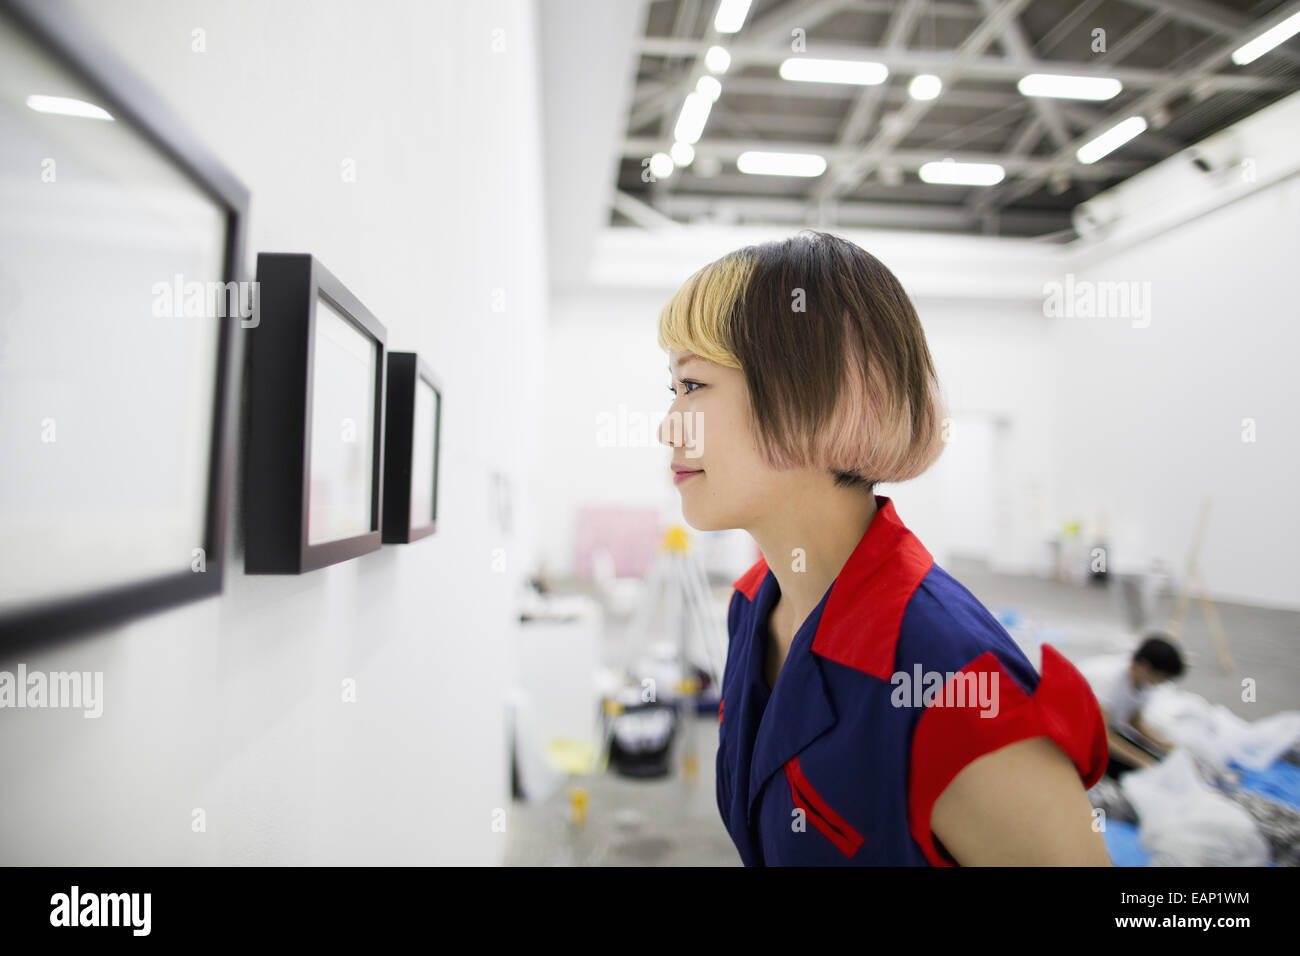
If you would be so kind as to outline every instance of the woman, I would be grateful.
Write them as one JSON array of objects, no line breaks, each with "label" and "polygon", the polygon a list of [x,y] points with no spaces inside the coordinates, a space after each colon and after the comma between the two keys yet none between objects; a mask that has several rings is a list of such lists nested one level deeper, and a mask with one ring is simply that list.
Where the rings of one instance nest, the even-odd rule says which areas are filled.
[{"label": "woman", "polygon": [[699,530],[742,528],[751,533],[763,555],[735,584],[728,611],[729,646],[720,701],[716,801],[745,865],[1110,865],[1087,793],[1107,765],[1106,733],[1098,705],[1082,675],[1049,644],[1042,647],[1042,676],[978,599],[940,568],[874,484],[908,480],[927,470],[943,449],[943,402],[922,328],[903,287],[884,265],[856,245],[827,233],[807,230],[791,239],[742,248],[701,269],[668,301],[659,320],[659,343],[669,354],[673,399],[659,438],[674,449],[672,466],[686,521]]}]

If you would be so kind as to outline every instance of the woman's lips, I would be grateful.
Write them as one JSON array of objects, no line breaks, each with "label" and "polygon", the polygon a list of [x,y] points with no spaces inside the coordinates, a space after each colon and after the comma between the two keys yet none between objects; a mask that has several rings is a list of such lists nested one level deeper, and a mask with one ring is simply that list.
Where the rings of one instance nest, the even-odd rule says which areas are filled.
[{"label": "woman's lips", "polygon": [[675,484],[679,484],[683,481],[693,476],[704,473],[702,470],[696,470],[694,471],[675,471],[673,476]]}]

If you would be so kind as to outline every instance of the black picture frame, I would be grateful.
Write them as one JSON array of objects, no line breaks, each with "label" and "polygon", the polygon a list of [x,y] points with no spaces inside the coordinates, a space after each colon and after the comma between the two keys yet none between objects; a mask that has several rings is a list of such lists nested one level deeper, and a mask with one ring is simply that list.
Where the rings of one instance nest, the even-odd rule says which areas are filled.
[{"label": "black picture frame", "polygon": [[[244,484],[245,518],[245,574],[302,574],[379,549],[382,532],[387,329],[315,256],[298,253],[259,253],[257,263],[260,317],[249,338],[248,441]],[[315,543],[309,543],[310,481],[313,422],[314,353],[318,329],[318,303],[322,298],[369,340],[376,351],[370,414],[373,439],[371,459],[369,529],[356,535]]]},{"label": "black picture frame", "polygon": [[[383,543],[410,543],[433,534],[437,525],[441,435],[442,389],[440,380],[426,361],[415,352],[390,352],[388,358],[387,418],[385,442],[385,504],[383,528]],[[431,522],[415,526],[411,507],[417,387],[422,380],[434,393],[434,402]]]},{"label": "black picture frame", "polygon": [[[211,406],[196,426],[209,433],[206,491],[202,515],[204,571],[186,569],[77,594],[64,595],[0,611],[0,650],[11,652],[23,646],[68,637],[218,594],[223,590],[227,524],[243,344],[238,315],[217,319],[220,329],[212,359],[216,366]],[[91,89],[117,120],[126,122],[224,211],[224,247],[221,282],[242,282],[247,279],[243,263],[250,193],[209,148],[194,136],[166,103],[109,48],[79,21],[75,11],[59,0],[0,0],[0,16]]]}]

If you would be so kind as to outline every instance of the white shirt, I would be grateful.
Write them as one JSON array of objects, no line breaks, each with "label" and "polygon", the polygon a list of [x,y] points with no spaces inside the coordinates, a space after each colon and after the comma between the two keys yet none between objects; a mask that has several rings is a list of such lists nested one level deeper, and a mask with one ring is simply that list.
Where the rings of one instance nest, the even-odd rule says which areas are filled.
[{"label": "white shirt", "polygon": [[1132,659],[1130,653],[1091,658],[1080,663],[1078,668],[1088,681],[1100,705],[1112,722],[1130,724],[1142,709],[1154,688],[1148,685],[1139,689],[1133,686],[1129,672]]}]

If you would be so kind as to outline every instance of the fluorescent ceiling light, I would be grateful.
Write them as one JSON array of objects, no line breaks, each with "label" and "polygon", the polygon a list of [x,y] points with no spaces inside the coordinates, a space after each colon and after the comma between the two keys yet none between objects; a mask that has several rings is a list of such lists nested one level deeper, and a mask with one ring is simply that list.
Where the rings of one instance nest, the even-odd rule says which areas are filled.
[{"label": "fluorescent ceiling light", "polygon": [[1111,99],[1123,90],[1120,80],[1105,77],[1079,76],[1034,73],[1027,75],[1018,82],[1018,89],[1023,95],[1030,96],[1099,101]]},{"label": "fluorescent ceiling light", "polygon": [[795,81],[852,84],[861,85],[878,85],[888,77],[888,67],[878,62],[807,58],[789,58],[780,63],[779,74],[784,79]]},{"label": "fluorescent ceiling light", "polygon": [[913,99],[926,101],[935,99],[942,90],[942,82],[938,76],[931,74],[919,74],[913,78],[909,85],[909,94]]},{"label": "fluorescent ceiling light", "polygon": [[1083,164],[1091,164],[1129,141],[1147,129],[1147,122],[1142,116],[1133,116],[1112,127],[1076,151],[1076,159]]},{"label": "fluorescent ceiling light", "polygon": [[691,144],[698,142],[710,112],[712,101],[707,95],[697,92],[692,92],[686,97],[674,130],[674,140]]},{"label": "fluorescent ceiling light", "polygon": [[1230,58],[1238,65],[1248,64],[1300,32],[1300,12],[1297,12],[1233,52]]},{"label": "fluorescent ceiling light", "polygon": [[649,166],[651,173],[657,178],[665,178],[671,175],[674,169],[674,163],[671,157],[665,153],[660,152],[652,155]]},{"label": "fluorescent ceiling light", "polygon": [[731,60],[730,54],[724,47],[714,45],[710,47],[705,56],[705,63],[708,70],[713,73],[723,74],[728,70]]},{"label": "fluorescent ceiling light", "polygon": [[948,159],[942,161],[923,164],[917,172],[922,181],[933,184],[944,184],[978,186],[990,186],[1002,181],[1005,175],[1003,167],[997,164],[975,163],[961,163]]},{"label": "fluorescent ceiling light", "polygon": [[34,94],[26,97],[26,105],[39,112],[105,120],[114,120],[110,114],[98,106],[78,99]]},{"label": "fluorescent ceiling light", "polygon": [[750,174],[813,177],[818,176],[825,172],[827,165],[825,158],[816,154],[771,152],[761,151],[747,151],[740,154],[736,162],[737,168],[740,172]]},{"label": "fluorescent ceiling light", "polygon": [[751,0],[721,0],[718,7],[714,22],[714,27],[717,32],[731,34],[738,32],[743,26],[751,5]]},{"label": "fluorescent ceiling light", "polygon": [[709,97],[710,101],[716,102],[720,96],[722,89],[720,82],[712,76],[708,75],[704,75],[699,78],[697,84],[696,91]]},{"label": "fluorescent ceiling light", "polygon": [[694,156],[694,148],[688,144],[681,142],[675,142],[670,150],[671,158],[676,165],[682,167],[687,167],[693,162]]}]

